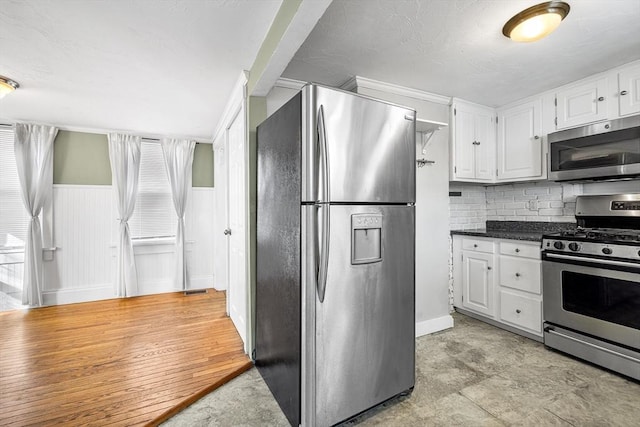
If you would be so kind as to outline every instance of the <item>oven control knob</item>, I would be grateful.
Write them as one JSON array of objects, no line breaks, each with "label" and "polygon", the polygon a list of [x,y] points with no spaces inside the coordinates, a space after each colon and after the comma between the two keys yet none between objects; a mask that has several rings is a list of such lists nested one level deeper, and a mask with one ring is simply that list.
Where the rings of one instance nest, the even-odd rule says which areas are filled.
[{"label": "oven control knob", "polygon": [[568,247],[571,251],[579,251],[581,247],[578,243],[573,242],[569,244]]},{"label": "oven control knob", "polygon": [[612,254],[612,249],[606,247],[602,249],[602,253],[608,255]]},{"label": "oven control knob", "polygon": [[561,250],[564,249],[565,246],[563,242],[559,241],[555,241],[553,245],[555,249]]}]

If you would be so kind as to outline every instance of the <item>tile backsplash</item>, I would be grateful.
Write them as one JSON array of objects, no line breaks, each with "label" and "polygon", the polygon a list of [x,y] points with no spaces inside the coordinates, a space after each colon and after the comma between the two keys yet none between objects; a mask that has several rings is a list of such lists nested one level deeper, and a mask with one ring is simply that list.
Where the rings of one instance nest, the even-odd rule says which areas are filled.
[{"label": "tile backsplash", "polygon": [[548,181],[504,184],[500,185],[484,185],[451,182],[449,202],[450,224],[451,230],[469,230],[486,228],[486,221],[529,221],[552,222],[575,222],[575,204],[576,196],[582,194],[596,194],[635,193],[640,192],[640,180],[626,181],[587,183],[557,183]]}]

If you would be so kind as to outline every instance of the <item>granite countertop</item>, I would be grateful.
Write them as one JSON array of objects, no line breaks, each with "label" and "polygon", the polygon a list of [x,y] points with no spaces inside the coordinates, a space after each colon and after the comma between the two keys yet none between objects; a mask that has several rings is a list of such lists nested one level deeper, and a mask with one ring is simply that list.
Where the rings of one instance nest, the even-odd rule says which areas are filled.
[{"label": "granite countertop", "polygon": [[469,236],[493,238],[516,240],[534,241],[541,242],[543,235],[576,227],[576,223],[527,222],[529,221],[487,221],[485,229],[465,230],[451,230],[451,235],[465,235]]}]

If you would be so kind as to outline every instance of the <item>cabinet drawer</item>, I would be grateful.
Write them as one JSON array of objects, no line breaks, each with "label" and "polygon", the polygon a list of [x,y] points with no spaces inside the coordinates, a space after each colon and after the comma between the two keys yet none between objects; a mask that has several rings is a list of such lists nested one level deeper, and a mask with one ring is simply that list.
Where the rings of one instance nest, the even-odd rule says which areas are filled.
[{"label": "cabinet drawer", "polygon": [[499,285],[533,293],[539,295],[541,292],[541,261],[530,259],[505,256],[500,256],[499,281]]},{"label": "cabinet drawer", "polygon": [[504,242],[500,242],[500,254],[513,256],[518,257],[532,258],[537,260],[541,259],[541,248],[539,244],[535,245],[528,243]]},{"label": "cabinet drawer", "polygon": [[500,317],[502,321],[533,332],[537,335],[541,335],[542,329],[542,302],[539,297],[518,295],[505,290],[500,290]]},{"label": "cabinet drawer", "polygon": [[494,245],[493,241],[489,241],[476,239],[468,239],[464,238],[462,242],[462,248],[465,250],[476,251],[480,252],[493,253],[494,251]]}]

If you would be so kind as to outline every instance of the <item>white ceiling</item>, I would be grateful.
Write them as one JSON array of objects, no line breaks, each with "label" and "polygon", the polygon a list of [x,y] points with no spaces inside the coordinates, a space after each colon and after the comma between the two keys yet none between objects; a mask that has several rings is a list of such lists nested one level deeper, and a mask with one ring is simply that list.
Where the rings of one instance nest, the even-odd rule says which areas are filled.
[{"label": "white ceiling", "polygon": [[640,58],[640,0],[565,0],[572,6],[569,15],[555,32],[539,42],[527,44],[515,43],[504,37],[501,31],[505,22],[519,11],[539,3],[543,0],[334,0],[284,72],[284,77],[339,86],[355,75],[448,96],[454,96],[496,107]]},{"label": "white ceiling", "polygon": [[210,140],[235,83],[243,69],[249,69],[283,0],[133,0],[121,1],[99,0],[84,1],[70,0],[2,0],[0,6],[0,74],[18,81],[22,88],[0,100],[0,121],[20,120],[59,125],[69,128],[134,131],[147,135],[183,136]]}]

